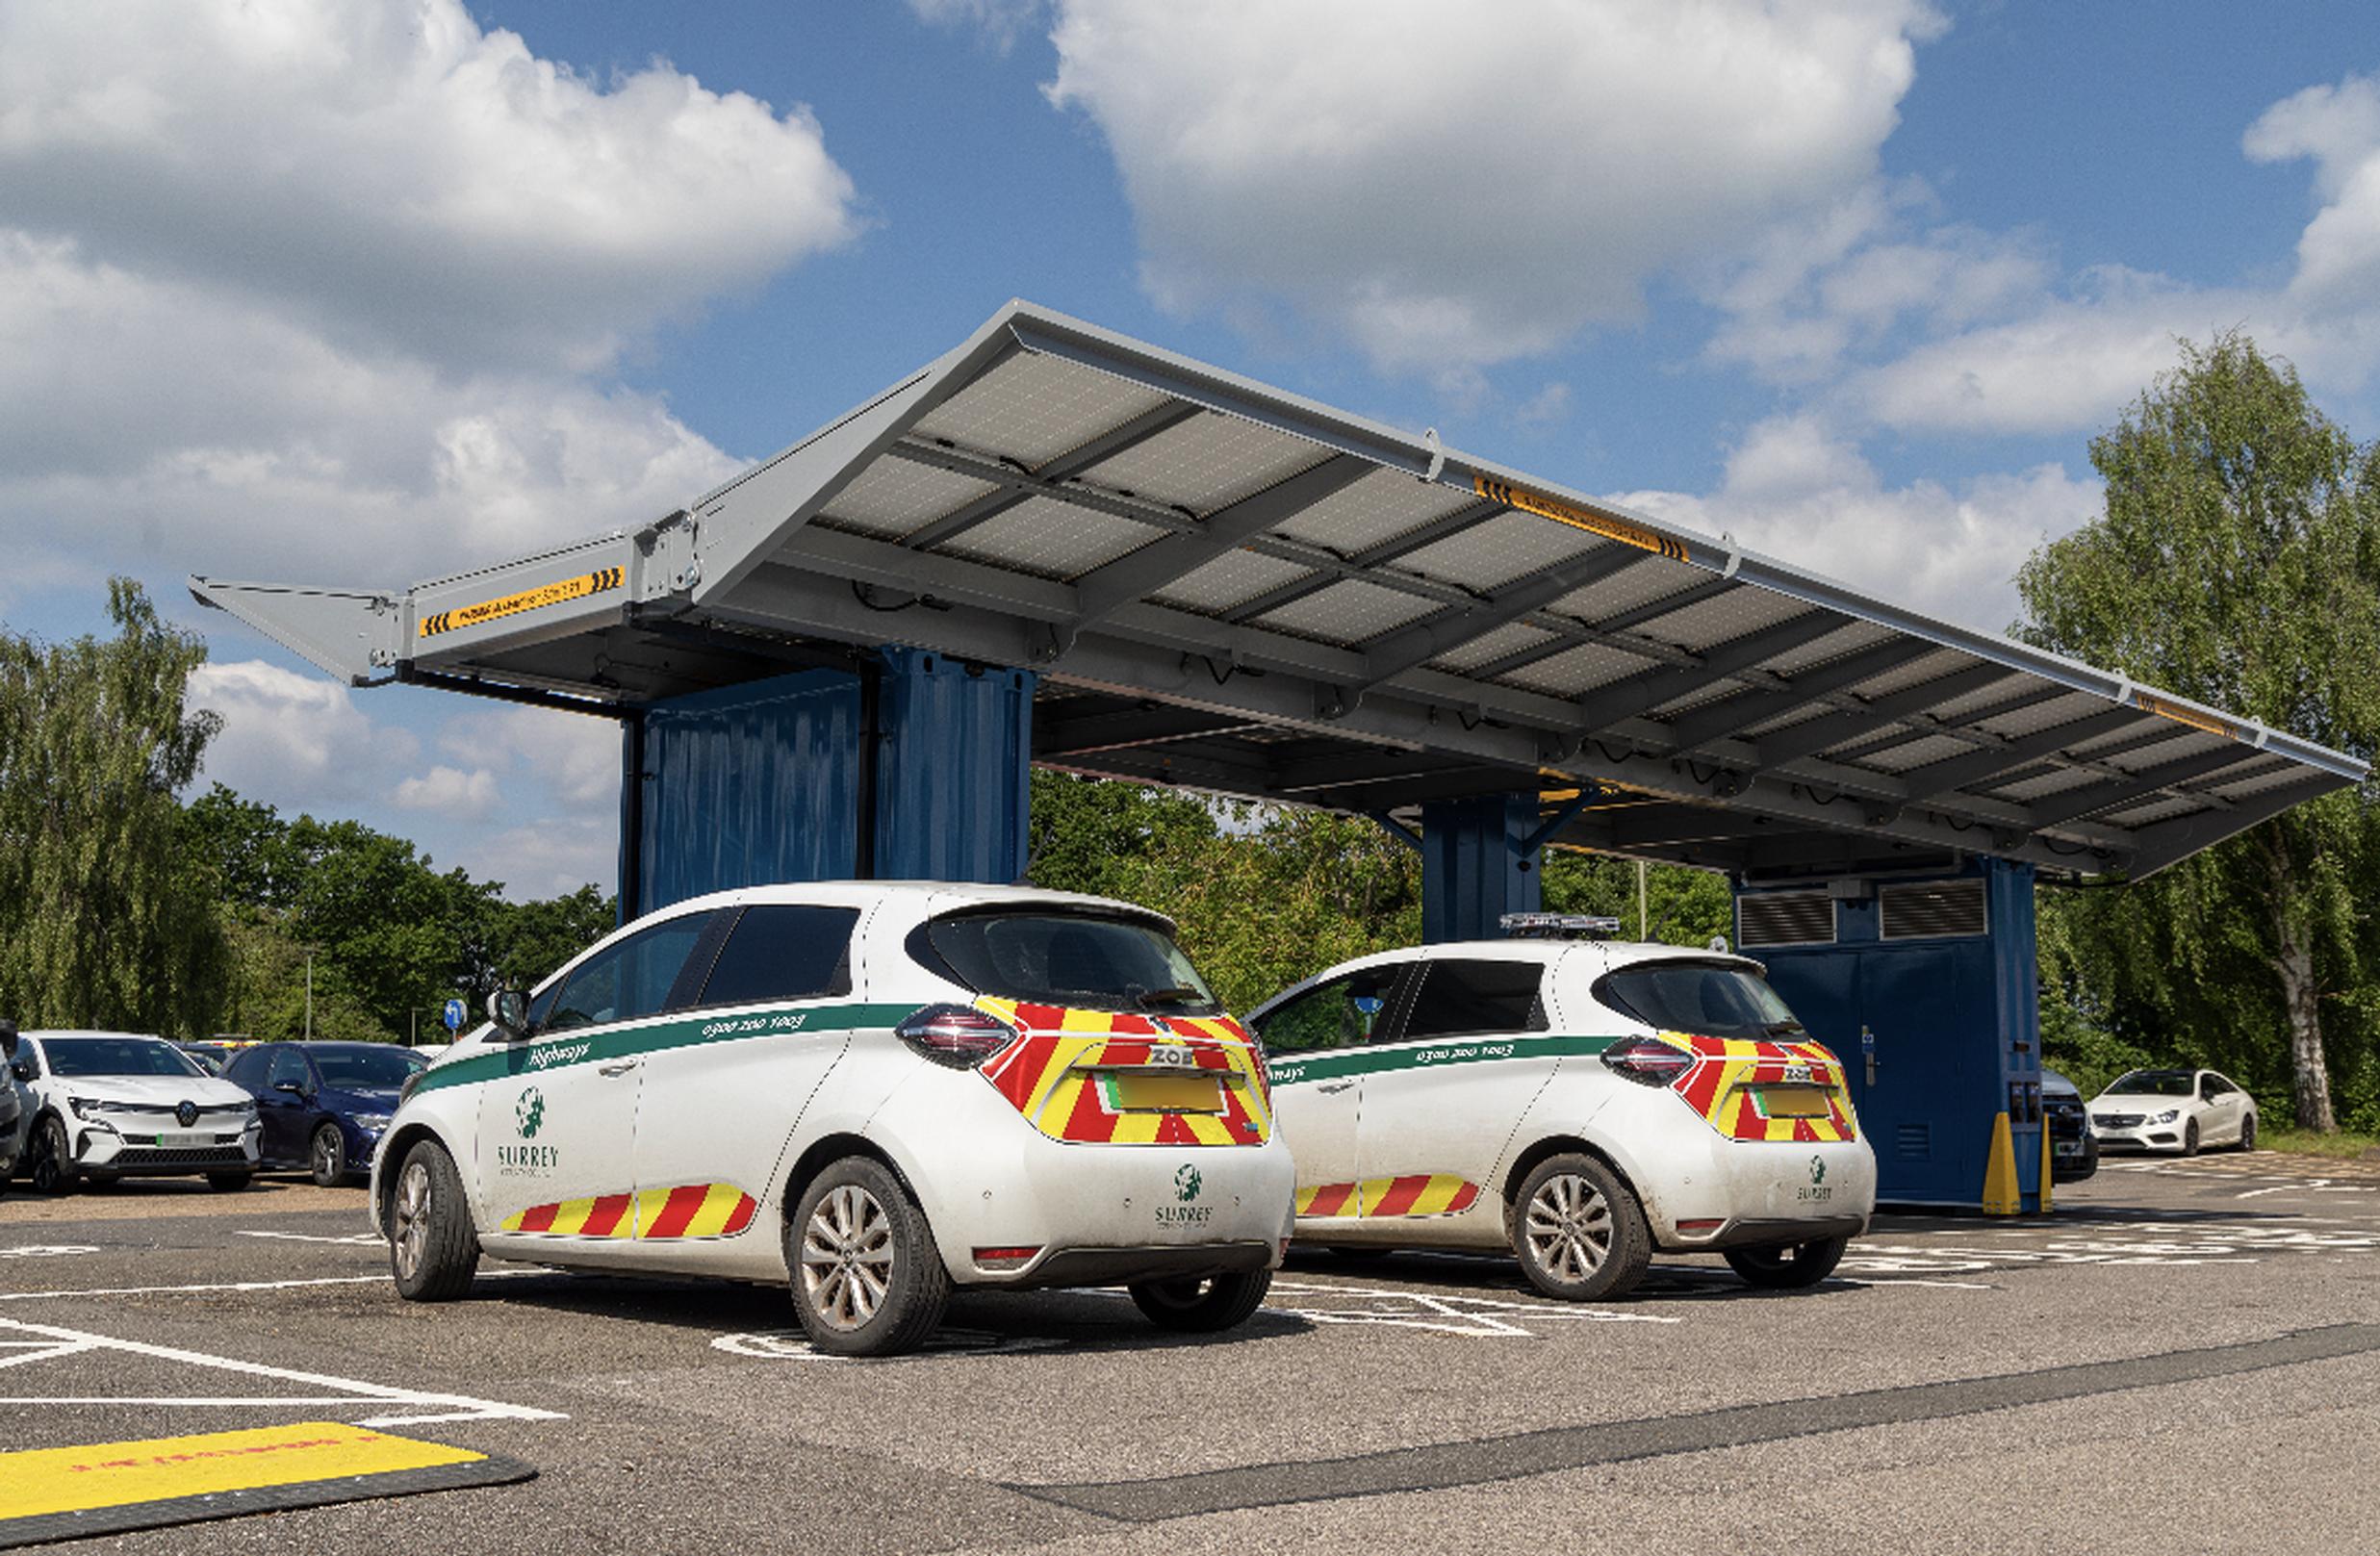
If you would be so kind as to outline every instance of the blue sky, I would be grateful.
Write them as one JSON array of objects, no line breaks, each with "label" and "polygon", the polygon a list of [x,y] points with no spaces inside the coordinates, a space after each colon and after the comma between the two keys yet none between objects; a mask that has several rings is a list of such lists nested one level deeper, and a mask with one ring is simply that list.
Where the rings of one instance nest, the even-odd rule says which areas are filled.
[{"label": "blue sky", "polygon": [[615,740],[607,727],[390,689],[350,694],[182,593],[185,573],[390,586],[663,512],[947,348],[1015,294],[1714,531],[1977,626],[2009,622],[2016,562],[2096,509],[2086,445],[2188,338],[2237,323],[2297,363],[2324,407],[2365,437],[2380,430],[2380,12],[2339,4],[2131,7],[1702,0],[1139,5],[1127,0],[856,0],[832,5],[417,0],[153,0],[149,25],[95,30],[77,4],[0,7],[0,525],[13,541],[0,619],[53,638],[100,627],[106,575],[131,573],[212,643],[204,698],[229,721],[210,772],[284,807],[357,816],[530,895],[610,875]]}]

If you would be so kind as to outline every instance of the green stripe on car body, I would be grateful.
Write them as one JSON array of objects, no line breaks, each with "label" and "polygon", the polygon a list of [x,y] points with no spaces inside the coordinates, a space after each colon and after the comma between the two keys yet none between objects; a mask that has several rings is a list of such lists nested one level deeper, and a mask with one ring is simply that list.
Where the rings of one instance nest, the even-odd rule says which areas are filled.
[{"label": "green stripe on car body", "polygon": [[915,1009],[914,1004],[856,1004],[732,1013],[699,1014],[629,1027],[590,1028],[500,1046],[489,1052],[425,1069],[412,1094],[454,1085],[473,1084],[693,1046],[810,1032],[892,1027]]},{"label": "green stripe on car body", "polygon": [[1517,1034],[1428,1040],[1413,1043],[1326,1051],[1310,1057],[1267,1057],[1272,1082],[1276,1085],[1372,1073],[1511,1059],[1599,1055],[1621,1039],[1618,1035],[1548,1034]]}]

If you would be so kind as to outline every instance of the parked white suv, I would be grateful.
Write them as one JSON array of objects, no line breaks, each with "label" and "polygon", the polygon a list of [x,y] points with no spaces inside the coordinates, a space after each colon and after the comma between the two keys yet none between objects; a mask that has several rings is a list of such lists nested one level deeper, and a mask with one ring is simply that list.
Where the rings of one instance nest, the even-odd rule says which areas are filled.
[{"label": "parked white suv", "polygon": [[247,1186],[258,1162],[259,1114],[253,1099],[239,1086],[207,1075],[192,1058],[157,1036],[105,1032],[37,1031],[22,1033],[11,1072],[30,1095],[30,1132],[20,1165],[37,1189],[53,1194],[67,1191],[83,1179],[109,1181],[124,1176],[204,1176],[211,1186],[228,1191]]},{"label": "parked white suv", "polygon": [[682,902],[618,931],[543,983],[531,999],[499,995],[499,1016],[409,1082],[373,1168],[371,1203],[400,1293],[416,1300],[462,1295],[481,1254],[561,1265],[791,1283],[799,1320],[821,1349],[881,1355],[916,1346],[934,1330],[951,1288],[1124,1285],[1153,1322],[1182,1331],[1224,1330],[1254,1313],[1287,1246],[1293,1168],[1274,1132],[1260,1057],[1178,948],[1167,919],[1123,903],[1026,889],[929,883],[843,883],[755,888]]},{"label": "parked white suv", "polygon": [[1435,945],[1368,957],[1334,967],[1260,1006],[1250,1017],[1268,1058],[1280,1128],[1297,1161],[1297,1238],[1344,1248],[1511,1248],[1531,1284],[1554,1297],[1584,1300],[1619,1296],[1638,1282],[1654,1251],[1716,1251],[1753,1285],[1801,1288],[1824,1279],[1874,1211],[1874,1153],[1859,1135],[1838,1059],[1805,1034],[1751,959],[1663,946],[1549,938]]}]

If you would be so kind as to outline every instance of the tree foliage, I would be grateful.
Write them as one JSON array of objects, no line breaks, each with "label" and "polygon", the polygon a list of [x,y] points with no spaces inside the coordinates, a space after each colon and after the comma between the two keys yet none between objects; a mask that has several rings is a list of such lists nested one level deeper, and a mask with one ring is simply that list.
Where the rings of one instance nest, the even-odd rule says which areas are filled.
[{"label": "tree foliage", "polygon": [[0,628],[0,1009],[23,1025],[115,1028],[186,1035],[206,1032],[228,987],[231,957],[215,909],[210,876],[186,851],[176,792],[194,778],[218,719],[187,706],[186,678],[206,655],[198,638],[165,625],[137,584],[118,578],[109,585],[110,639],[86,636],[54,647]]},{"label": "tree foliage", "polygon": [[[2373,753],[2380,727],[2380,464],[2313,406],[2293,370],[2235,333],[2192,346],[2090,450],[2107,488],[2103,517],[2035,552],[2019,575],[2028,640],[2363,757]],[[2304,803],[2131,889],[2046,897],[2043,962],[2060,1008],[2127,1052],[2219,1061],[2269,1094],[2286,1085],[2302,1127],[2333,1127],[2332,1068],[2344,1065],[2359,1110],[2369,1110],[2371,929],[2355,891],[2376,862],[2373,793],[2367,786]]]}]

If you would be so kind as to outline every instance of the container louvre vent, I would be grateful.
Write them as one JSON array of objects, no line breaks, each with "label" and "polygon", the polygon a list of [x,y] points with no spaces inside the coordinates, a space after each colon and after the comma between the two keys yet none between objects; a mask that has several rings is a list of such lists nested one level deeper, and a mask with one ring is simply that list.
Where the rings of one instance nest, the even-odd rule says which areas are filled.
[{"label": "container louvre vent", "polygon": [[1745,949],[1796,945],[1830,944],[1836,940],[1834,900],[1826,891],[1751,894],[1738,898],[1738,944]]},{"label": "container louvre vent", "polygon": [[1897,1131],[1896,1143],[1897,1155],[1904,1159],[1927,1160],[1931,1155],[1931,1142],[1930,1124],[1902,1124]]},{"label": "container louvre vent", "polygon": [[1880,892],[1881,916],[1880,934],[1883,940],[1981,935],[1986,932],[1986,912],[1983,881],[1977,880],[1956,881],[1885,885]]}]

